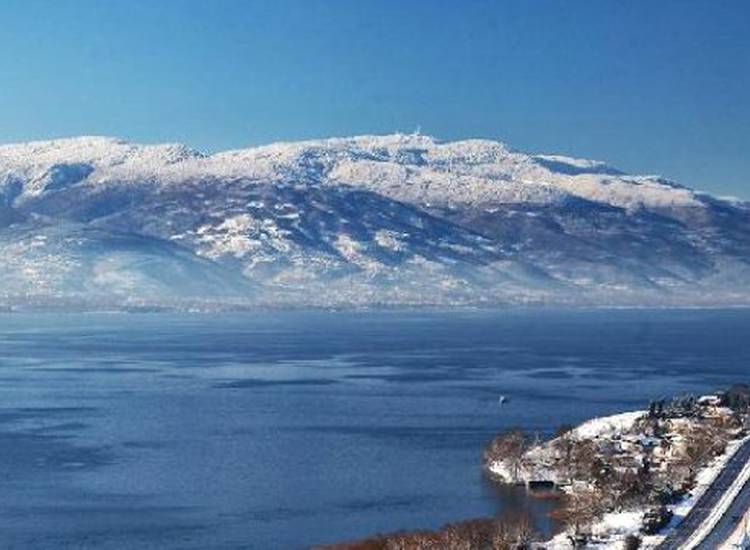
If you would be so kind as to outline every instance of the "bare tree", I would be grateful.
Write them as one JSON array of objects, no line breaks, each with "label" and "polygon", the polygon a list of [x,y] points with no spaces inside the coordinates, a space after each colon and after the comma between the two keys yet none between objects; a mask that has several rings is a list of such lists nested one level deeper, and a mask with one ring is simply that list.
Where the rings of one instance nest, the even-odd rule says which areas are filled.
[{"label": "bare tree", "polygon": [[607,502],[612,508],[621,509],[626,508],[631,505],[641,505],[648,501],[652,484],[651,476],[646,473],[642,470],[634,467],[623,466],[613,468],[607,480],[606,489]]},{"label": "bare tree", "polygon": [[576,440],[570,428],[566,424],[558,428],[555,439],[553,441],[553,448],[557,451],[559,458],[566,473],[566,476],[569,480],[571,476],[571,470],[569,466],[572,462],[572,457],[576,443]]},{"label": "bare tree", "polygon": [[603,465],[600,449],[590,440],[577,438],[572,430],[562,427],[558,431],[558,435],[553,441],[553,447],[557,452],[559,469],[568,482],[579,480],[589,482],[595,481],[600,469]]},{"label": "bare tree", "polygon": [[508,464],[513,481],[518,481],[520,469],[523,462],[524,455],[527,448],[527,439],[525,434],[521,429],[515,428],[502,433],[495,438],[488,447],[484,454],[485,462],[503,461]]},{"label": "bare tree", "polygon": [[492,537],[491,546],[492,550],[515,550],[529,548],[532,542],[538,538],[528,511],[508,510],[499,518],[495,525],[495,530]]},{"label": "bare tree", "polygon": [[491,548],[493,535],[496,529],[497,521],[491,518],[482,518],[480,519],[470,520],[448,525],[441,529],[440,533],[443,545],[442,548],[449,548],[459,550],[464,550],[487,549]]},{"label": "bare tree", "polygon": [[564,498],[562,506],[552,513],[552,517],[562,522],[566,527],[569,533],[570,538],[574,545],[578,544],[580,540],[588,534],[591,524],[603,515],[604,511],[602,495],[600,491],[593,489],[575,491],[569,494]]},{"label": "bare tree", "polygon": [[706,422],[702,422],[698,424],[691,424],[683,434],[683,443],[679,449],[674,465],[677,469],[684,469],[689,480],[693,479],[699,470],[707,464],[711,458],[721,453],[725,449],[728,439],[726,432],[713,426]]}]

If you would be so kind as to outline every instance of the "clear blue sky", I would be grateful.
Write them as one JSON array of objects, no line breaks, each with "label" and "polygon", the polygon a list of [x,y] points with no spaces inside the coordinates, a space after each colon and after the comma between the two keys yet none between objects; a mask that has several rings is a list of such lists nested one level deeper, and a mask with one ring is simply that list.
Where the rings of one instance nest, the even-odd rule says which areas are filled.
[{"label": "clear blue sky", "polygon": [[746,0],[496,0],[298,0],[147,0],[2,0],[0,10],[0,142],[86,134],[114,135],[141,141],[181,141],[208,151],[280,140],[416,129],[443,139],[491,136],[524,150],[565,153],[607,160],[631,172],[661,173],[705,190],[750,198],[750,2]]}]

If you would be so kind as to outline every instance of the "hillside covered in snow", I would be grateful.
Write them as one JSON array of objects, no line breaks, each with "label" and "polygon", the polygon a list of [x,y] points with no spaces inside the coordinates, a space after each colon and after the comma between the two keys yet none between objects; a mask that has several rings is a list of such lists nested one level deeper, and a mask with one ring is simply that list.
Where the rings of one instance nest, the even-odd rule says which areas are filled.
[{"label": "hillside covered in snow", "polygon": [[0,307],[196,307],[555,304],[604,305],[733,305],[750,303],[750,205],[699,193],[657,176],[630,176],[604,163],[553,155],[530,155],[486,139],[443,143],[427,136],[394,134],[278,144],[206,155],[180,144],[138,145],[111,138],[87,137],[0,146]]}]

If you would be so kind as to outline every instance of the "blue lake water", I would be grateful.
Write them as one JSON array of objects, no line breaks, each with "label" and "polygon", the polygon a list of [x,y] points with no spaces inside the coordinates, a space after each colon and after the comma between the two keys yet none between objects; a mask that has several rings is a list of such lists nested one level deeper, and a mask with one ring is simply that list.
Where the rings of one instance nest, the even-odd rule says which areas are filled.
[{"label": "blue lake water", "polygon": [[[481,477],[481,449],[499,429],[517,426],[547,434],[560,424],[641,407],[652,398],[684,392],[700,392],[750,378],[750,312],[745,310],[623,310],[561,311],[514,310],[489,312],[270,313],[217,315],[3,315],[0,324],[0,548],[159,549],[299,548],[401,529],[437,527],[446,522],[495,514],[508,507],[529,507],[546,530],[545,503],[527,498],[521,490],[498,490]],[[499,394],[511,396],[510,404],[498,406]]]}]

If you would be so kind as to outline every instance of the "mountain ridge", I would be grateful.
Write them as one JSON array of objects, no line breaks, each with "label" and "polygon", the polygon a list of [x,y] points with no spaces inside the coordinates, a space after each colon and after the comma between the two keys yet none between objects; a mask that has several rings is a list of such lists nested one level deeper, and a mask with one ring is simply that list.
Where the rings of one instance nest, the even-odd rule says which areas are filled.
[{"label": "mountain ridge", "polygon": [[[750,205],[695,191],[659,176],[628,175],[604,162],[549,154],[526,154],[497,141],[478,139],[444,142],[418,133],[287,142],[207,154],[178,143],[141,145],[110,137],[88,136],[0,146],[0,241],[8,261],[0,271],[0,303],[12,304],[83,301],[118,306],[136,303],[181,307],[190,302],[215,307],[330,305],[427,305],[549,303],[597,305],[695,304],[737,304],[747,302],[750,267]],[[39,282],[44,271],[68,270],[86,284]]]}]

